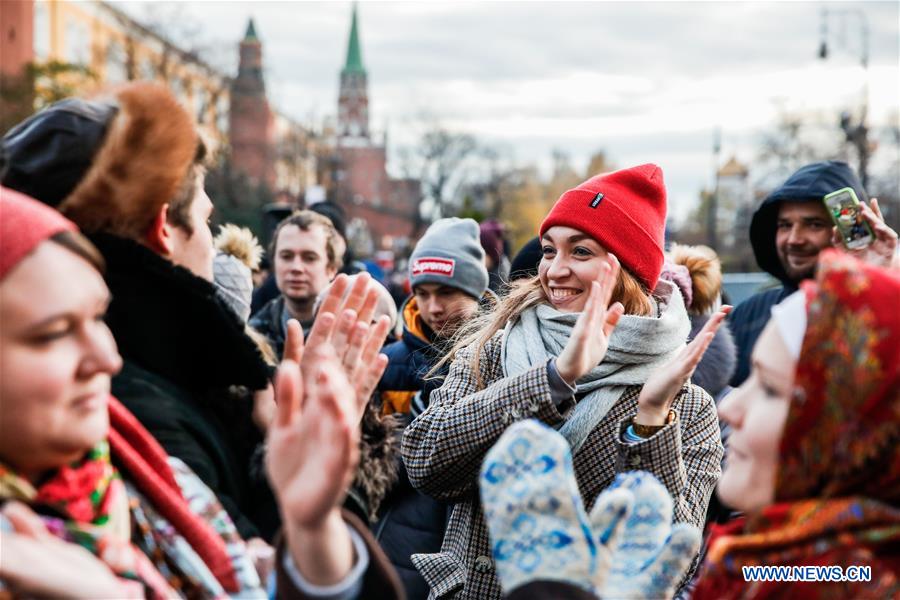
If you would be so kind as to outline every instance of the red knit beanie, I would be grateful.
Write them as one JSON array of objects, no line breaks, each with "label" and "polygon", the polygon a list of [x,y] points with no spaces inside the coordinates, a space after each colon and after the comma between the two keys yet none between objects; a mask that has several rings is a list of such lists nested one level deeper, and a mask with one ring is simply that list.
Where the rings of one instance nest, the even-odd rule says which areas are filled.
[{"label": "red knit beanie", "polygon": [[0,281],[42,242],[59,233],[67,231],[77,231],[76,226],[57,211],[29,197],[5,187],[0,187]]},{"label": "red knit beanie", "polygon": [[552,226],[568,226],[588,234],[609,252],[615,255],[623,266],[651,291],[655,289],[664,261],[664,233],[666,218],[666,193],[661,169],[652,163],[593,177],[562,195],[541,224],[539,232],[541,236]]}]

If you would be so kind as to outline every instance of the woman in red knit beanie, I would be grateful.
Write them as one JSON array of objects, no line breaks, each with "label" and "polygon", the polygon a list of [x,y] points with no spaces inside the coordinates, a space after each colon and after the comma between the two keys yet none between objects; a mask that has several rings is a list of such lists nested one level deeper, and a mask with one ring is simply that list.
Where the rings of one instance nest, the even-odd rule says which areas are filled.
[{"label": "woman in red knit beanie", "polygon": [[[110,395],[111,376],[123,366],[113,338],[103,320],[110,294],[101,274],[105,266],[99,252],[57,211],[19,193],[0,187],[0,396],[3,414],[0,424],[0,517],[3,557],[0,567],[0,591],[39,597],[164,598],[265,597],[265,589],[243,540],[214,494],[182,461],[171,457],[123,405]],[[310,347],[308,364],[316,365],[317,382],[302,387],[297,363],[283,363],[278,375],[280,406],[270,430],[268,464],[274,490],[281,503],[287,539],[276,564],[278,598],[305,598],[306,590],[354,577],[364,594],[363,582],[389,597],[399,596],[399,583],[386,571],[378,573],[382,559],[363,533],[351,534],[341,520],[339,509],[344,482],[353,470],[358,437],[356,397],[330,344]],[[291,526],[309,530],[336,514],[338,526],[318,544],[311,537],[292,533]],[[375,359],[379,343],[373,343],[371,356],[362,351],[370,364],[358,377],[374,386],[386,362]],[[340,306],[340,289],[329,305]]]},{"label": "woman in red knit beanie", "polygon": [[[510,293],[489,313],[470,323],[445,361],[453,361],[443,387],[432,395],[430,407],[407,428],[401,447],[412,484],[425,493],[455,502],[441,554],[412,557],[437,596],[456,590],[459,598],[500,598],[501,590],[491,558],[491,544],[476,494],[479,468],[486,452],[511,423],[533,417],[559,430],[571,446],[576,479],[587,508],[621,471],[639,469],[654,473],[675,500],[674,520],[702,528],[710,496],[719,476],[722,453],[716,409],[710,396],[687,381],[728,309],[718,312],[690,345],[685,344],[691,327],[679,289],[661,278],[667,197],[660,167],[647,164],[594,177],[562,195],[540,226],[542,257],[537,277],[515,283]],[[522,544],[537,552],[534,539]]]}]

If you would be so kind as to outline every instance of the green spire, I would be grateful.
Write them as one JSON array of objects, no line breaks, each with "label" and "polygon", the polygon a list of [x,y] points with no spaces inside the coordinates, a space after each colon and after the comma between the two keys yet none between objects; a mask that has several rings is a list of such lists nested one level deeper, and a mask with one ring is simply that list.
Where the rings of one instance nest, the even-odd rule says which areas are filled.
[{"label": "green spire", "polygon": [[245,35],[244,41],[259,41],[255,29],[254,20],[253,22],[252,16],[249,21],[247,29]]},{"label": "green spire", "polygon": [[362,62],[358,31],[357,18],[357,8],[354,2],[352,16],[352,22],[348,46],[346,62],[343,71],[345,73],[358,73],[365,74],[365,70]]}]

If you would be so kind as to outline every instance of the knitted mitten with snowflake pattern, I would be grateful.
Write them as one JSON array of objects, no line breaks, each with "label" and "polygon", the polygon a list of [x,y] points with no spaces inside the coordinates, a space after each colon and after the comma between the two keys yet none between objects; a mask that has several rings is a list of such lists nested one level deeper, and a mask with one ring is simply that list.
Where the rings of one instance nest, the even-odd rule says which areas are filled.
[{"label": "knitted mitten with snowflake pattern", "polygon": [[673,502],[666,488],[650,473],[639,471],[618,474],[611,486],[599,498],[590,515],[598,541],[602,543],[604,512],[601,501],[604,495],[624,488],[633,494],[633,505],[614,550],[611,569],[605,581],[598,585],[602,598],[670,598],[699,550],[701,542],[701,532],[695,526],[684,523],[671,524],[673,512]]},{"label": "knitted mitten with snowflake pattern", "polygon": [[[608,569],[609,560],[607,548],[598,547],[583,506],[575,478],[569,445],[558,432],[534,420],[525,420],[511,425],[488,453],[481,468],[480,487],[486,522],[489,529],[497,572],[504,592],[508,594],[514,589],[529,582],[545,580],[564,581],[596,593],[596,583]],[[629,513],[631,497],[627,490],[621,490],[605,504],[604,519],[612,539]]]}]

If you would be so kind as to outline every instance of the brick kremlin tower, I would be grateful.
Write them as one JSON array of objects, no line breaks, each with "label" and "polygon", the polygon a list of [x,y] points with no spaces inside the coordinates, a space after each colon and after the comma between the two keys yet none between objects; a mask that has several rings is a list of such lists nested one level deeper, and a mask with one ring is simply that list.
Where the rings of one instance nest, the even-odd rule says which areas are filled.
[{"label": "brick kremlin tower", "polygon": [[231,84],[229,126],[232,165],[235,170],[244,174],[252,185],[263,185],[274,191],[275,183],[274,150],[274,119],[267,100],[262,65],[262,45],[256,33],[254,23],[251,17],[244,38],[240,43],[240,54],[238,74]]},{"label": "brick kremlin tower", "polygon": [[345,64],[340,73],[336,150],[340,166],[340,173],[337,183],[337,200],[349,217],[366,230],[374,246],[372,250],[391,249],[409,244],[421,196],[421,187],[418,179],[391,179],[386,171],[387,155],[385,143],[378,144],[373,138],[369,125],[368,78],[363,64],[356,5],[354,3]]},{"label": "brick kremlin tower", "polygon": [[354,4],[346,61],[340,75],[338,134],[342,139],[343,145],[370,145],[367,82],[367,74],[363,66],[359,38],[356,6]]}]

